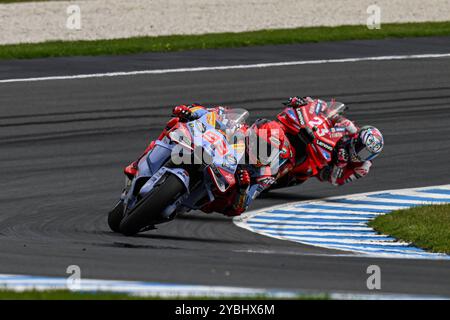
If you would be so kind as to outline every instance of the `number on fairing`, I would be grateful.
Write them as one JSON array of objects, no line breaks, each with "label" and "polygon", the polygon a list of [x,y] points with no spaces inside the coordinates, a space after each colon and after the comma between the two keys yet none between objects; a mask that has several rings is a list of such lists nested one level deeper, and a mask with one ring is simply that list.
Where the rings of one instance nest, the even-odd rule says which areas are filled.
[{"label": "number on fairing", "polygon": [[220,156],[224,156],[228,151],[225,141],[219,136],[211,131],[206,131],[208,132],[204,133],[203,138],[211,144],[214,145],[217,151]]},{"label": "number on fairing", "polygon": [[208,131],[203,134],[203,138],[210,143],[213,144],[219,139],[220,139],[218,135],[210,131]]},{"label": "number on fairing", "polygon": [[322,119],[318,117],[315,117],[309,121],[309,125],[312,127],[321,125],[323,122],[323,120]]},{"label": "number on fairing", "polygon": [[320,129],[317,132],[318,136],[321,137],[325,135],[329,132],[329,129],[325,127]]},{"label": "number on fairing", "polygon": [[318,117],[315,117],[309,121],[309,125],[312,127],[318,127],[322,125],[324,125],[320,128],[318,128],[317,134],[320,138],[321,137],[325,135],[329,132],[329,130],[324,124],[324,122],[322,118]]}]

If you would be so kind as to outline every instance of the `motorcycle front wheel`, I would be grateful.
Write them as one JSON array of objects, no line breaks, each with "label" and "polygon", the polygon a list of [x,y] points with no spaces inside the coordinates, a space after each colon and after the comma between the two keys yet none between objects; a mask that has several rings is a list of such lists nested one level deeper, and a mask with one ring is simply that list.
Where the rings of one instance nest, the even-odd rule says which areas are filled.
[{"label": "motorcycle front wheel", "polygon": [[123,218],[123,216],[124,206],[122,201],[119,201],[113,209],[109,212],[108,217],[108,224],[110,228],[113,232],[120,232],[120,224]]},{"label": "motorcycle front wheel", "polygon": [[161,214],[165,208],[172,204],[182,193],[186,192],[185,187],[179,178],[172,174],[165,174],[155,186],[152,191],[140,200],[127,216],[123,218],[120,224],[120,232],[127,236],[133,236],[146,227],[155,223],[164,220]]}]

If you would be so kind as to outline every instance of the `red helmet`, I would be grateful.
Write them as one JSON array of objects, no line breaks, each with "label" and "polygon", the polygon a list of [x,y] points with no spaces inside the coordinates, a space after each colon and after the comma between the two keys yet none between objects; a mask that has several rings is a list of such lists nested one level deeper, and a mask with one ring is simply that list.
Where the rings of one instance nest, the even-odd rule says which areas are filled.
[{"label": "red helmet", "polygon": [[258,166],[279,164],[280,160],[291,157],[293,156],[290,144],[285,134],[283,126],[278,122],[265,119],[258,119],[250,128],[248,132],[247,152],[248,152],[250,164]]}]

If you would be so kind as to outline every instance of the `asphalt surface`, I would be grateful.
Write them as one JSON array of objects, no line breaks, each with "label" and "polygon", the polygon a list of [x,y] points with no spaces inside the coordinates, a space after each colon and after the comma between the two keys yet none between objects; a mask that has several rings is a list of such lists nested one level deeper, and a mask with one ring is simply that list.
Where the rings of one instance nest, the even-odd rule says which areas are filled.
[{"label": "asphalt surface", "polygon": [[[312,180],[302,186],[271,192],[254,203],[252,209],[293,201],[375,190],[449,184],[450,132],[450,58],[434,59],[379,61],[169,74],[0,84],[0,273],[64,276],[68,265],[80,265],[84,278],[143,280],[160,282],[366,292],[367,266],[375,264],[382,268],[382,292],[450,295],[450,261],[434,261],[368,258],[264,237],[236,227],[230,219],[217,214],[192,213],[136,237],[126,237],[110,232],[106,222],[107,213],[119,196],[123,184],[122,167],[137,157],[150,139],[157,137],[174,104],[190,102],[215,103],[247,108],[254,117],[273,117],[281,108],[280,102],[293,95],[307,95],[338,99],[350,105],[349,117],[361,124],[371,123],[385,133],[386,147],[367,178],[339,189]],[[82,73],[282,61],[310,59],[449,52],[450,38],[432,38],[377,41],[364,41],[201,51],[114,57],[44,59],[32,61],[0,61],[1,79]]]}]

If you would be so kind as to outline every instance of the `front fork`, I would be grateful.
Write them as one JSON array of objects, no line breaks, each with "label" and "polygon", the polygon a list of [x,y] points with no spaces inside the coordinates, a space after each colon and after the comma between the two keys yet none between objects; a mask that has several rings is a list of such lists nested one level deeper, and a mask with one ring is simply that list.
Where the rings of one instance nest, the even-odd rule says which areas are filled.
[{"label": "front fork", "polygon": [[128,194],[132,185],[132,180],[127,177],[129,176],[125,176],[125,184],[121,194],[120,199],[119,201],[123,203],[124,210],[124,214],[126,212],[127,208],[127,202]]}]

